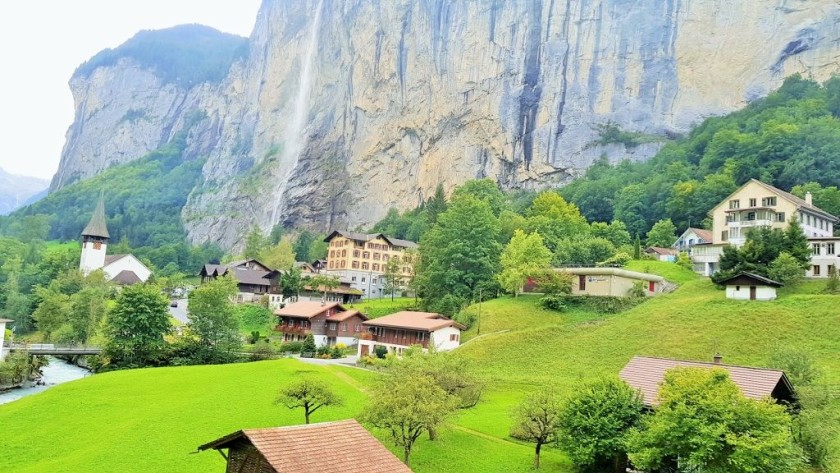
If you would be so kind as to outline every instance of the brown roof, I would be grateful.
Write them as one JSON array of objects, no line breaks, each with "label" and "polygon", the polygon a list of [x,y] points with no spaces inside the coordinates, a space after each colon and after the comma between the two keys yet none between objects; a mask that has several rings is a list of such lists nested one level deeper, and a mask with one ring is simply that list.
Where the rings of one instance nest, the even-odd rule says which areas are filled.
[{"label": "brown roof", "polygon": [[[678,367],[721,368],[728,371],[732,380],[747,398],[760,399],[771,396],[788,397],[793,390],[784,372],[777,370],[699,362],[685,361],[659,358],[635,356],[630,361],[620,372],[620,378],[633,388],[640,391],[647,406],[654,406],[658,404],[657,395],[666,371]],[[781,384],[780,390],[775,389]]]},{"label": "brown roof", "polygon": [[418,246],[416,242],[389,237],[381,233],[375,233],[369,234],[345,231],[334,231],[324,239],[325,242],[329,242],[337,236],[342,236],[348,239],[366,242],[377,238],[381,238],[389,242],[393,246],[407,248],[417,248]]},{"label": "brown roof", "polygon": [[368,320],[368,317],[361,313],[357,310],[346,310],[344,311],[330,317],[329,316],[329,320],[336,321],[340,322],[348,319],[356,315],[357,315],[364,320]]},{"label": "brown roof", "polygon": [[105,212],[104,207],[104,197],[100,193],[100,197],[91,219],[82,232],[82,236],[91,236],[108,239],[109,237],[109,233],[107,229]]},{"label": "brown roof", "polygon": [[344,313],[345,309],[340,303],[336,302],[325,303],[318,301],[299,301],[286,305],[285,307],[275,310],[274,315],[307,318],[312,318],[330,308],[336,307]]},{"label": "brown roof", "polygon": [[644,251],[647,253],[656,253],[660,255],[666,255],[673,256],[677,255],[676,249],[651,246]]},{"label": "brown roof", "polygon": [[757,285],[764,285],[774,287],[782,287],[783,284],[774,280],[765,277],[758,274],[747,272],[741,272],[735,275],[719,282],[719,284],[724,286],[739,285],[748,285],[752,284]]},{"label": "brown roof", "polygon": [[357,422],[352,419],[343,421],[322,423],[298,426],[261,429],[242,430],[199,447],[199,450],[228,448],[230,444],[244,437],[256,448],[276,471],[286,473],[321,473],[331,471],[339,471],[347,473],[411,473],[410,469]]},{"label": "brown roof", "polygon": [[109,265],[129,255],[127,254],[116,254],[112,255],[106,255],[105,260],[105,266]]},{"label": "brown roof", "polygon": [[709,242],[713,242],[713,232],[710,230],[695,228],[688,228],[687,231],[691,231],[695,233],[698,237],[705,241]]},{"label": "brown roof", "polygon": [[111,281],[115,282],[121,285],[131,285],[141,283],[143,282],[135,272],[128,270],[123,270],[112,278]]},{"label": "brown roof", "polygon": [[428,331],[432,331],[451,326],[463,330],[467,329],[463,325],[451,320],[440,314],[435,313],[408,311],[402,311],[373,320],[366,321],[364,324],[370,326],[390,327]]},{"label": "brown roof", "polygon": [[312,286],[306,285],[302,288],[312,291],[322,293],[326,292],[333,294],[341,294],[360,295],[364,294],[361,291],[350,287],[341,286],[341,285],[334,288],[329,289],[322,285],[315,289]]},{"label": "brown roof", "polygon": [[271,282],[268,278],[270,271],[256,270],[238,267],[227,269],[223,274],[231,273],[237,282],[244,284],[270,286]]}]

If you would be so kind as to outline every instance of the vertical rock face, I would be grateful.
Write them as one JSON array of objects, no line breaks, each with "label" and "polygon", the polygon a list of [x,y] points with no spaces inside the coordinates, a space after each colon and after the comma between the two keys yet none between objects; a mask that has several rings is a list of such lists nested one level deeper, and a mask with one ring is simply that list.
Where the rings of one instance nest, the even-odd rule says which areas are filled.
[{"label": "vertical rock face", "polygon": [[[455,2],[444,0],[266,0],[261,7],[245,58],[235,64],[220,85],[206,84],[181,92],[155,86],[154,79],[118,63],[107,75],[113,83],[125,71],[127,88],[146,104],[156,126],[117,119],[125,110],[95,117],[92,97],[107,97],[111,93],[91,79],[73,88],[77,96],[77,121],[69,132],[62,167],[64,175],[77,171],[85,158],[88,173],[165,140],[184,123],[187,110],[200,110],[205,118],[190,129],[190,154],[208,156],[202,185],[195,189],[182,215],[193,242],[216,241],[227,247],[237,245],[244,230],[254,224],[266,229],[277,223],[322,229],[369,224],[384,215],[389,207],[410,208],[427,198],[439,182],[449,188],[471,178],[492,177],[508,188],[532,188],[566,182],[604,154],[611,160],[648,158],[662,145],[656,139],[683,132],[707,116],[731,111],[779,86],[784,77],[798,71],[821,81],[840,69],[840,6],[833,0],[478,0]],[[598,125],[609,124],[653,137],[635,148],[599,140]],[[74,152],[95,133],[110,135],[98,157]],[[301,109],[305,117],[302,128],[291,125]],[[307,61],[311,68],[311,81],[302,77]]]}]

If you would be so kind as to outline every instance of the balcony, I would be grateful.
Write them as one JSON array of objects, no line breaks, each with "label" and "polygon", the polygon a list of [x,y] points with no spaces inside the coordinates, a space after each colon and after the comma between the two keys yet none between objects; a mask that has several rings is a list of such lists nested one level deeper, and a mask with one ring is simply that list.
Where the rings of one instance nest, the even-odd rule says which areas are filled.
[{"label": "balcony", "polygon": [[286,334],[301,335],[307,335],[312,333],[311,328],[307,327],[293,326],[283,324],[275,326],[274,331]]},{"label": "balcony", "polygon": [[428,348],[429,337],[427,336],[420,340],[412,333],[405,337],[386,332],[384,335],[376,335],[370,332],[364,332],[358,336],[360,340],[365,340],[377,342],[379,343],[403,346],[420,345],[425,348]]},{"label": "balcony", "polygon": [[763,219],[759,220],[751,220],[731,221],[726,223],[727,227],[740,228],[748,228],[770,226],[774,223],[772,220]]}]

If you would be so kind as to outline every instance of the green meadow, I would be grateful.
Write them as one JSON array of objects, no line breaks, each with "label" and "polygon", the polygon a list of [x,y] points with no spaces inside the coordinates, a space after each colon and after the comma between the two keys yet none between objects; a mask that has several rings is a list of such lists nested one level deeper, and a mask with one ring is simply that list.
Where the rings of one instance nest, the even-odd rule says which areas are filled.
[{"label": "green meadow", "polygon": [[[840,296],[821,295],[822,282],[806,282],[795,288],[785,288],[776,302],[729,301],[710,282],[670,263],[636,262],[630,269],[661,274],[681,285],[675,292],[654,298],[622,313],[605,315],[578,309],[558,313],[539,309],[536,296],[505,297],[481,304],[481,336],[476,323],[464,336],[466,343],[455,352],[487,380],[487,389],[480,405],[457,416],[434,442],[422,438],[412,456],[412,469],[417,472],[531,472],[532,447],[509,438],[510,411],[526,393],[546,384],[569,394],[578,383],[603,375],[614,376],[634,354],[709,361],[716,350],[724,355],[724,363],[762,366],[781,347],[809,352],[824,374],[819,384],[840,385]],[[189,472],[223,471],[223,458],[214,452],[193,453],[198,445],[238,429],[302,423],[302,414],[272,404],[278,388],[291,379],[304,375],[322,378],[345,396],[346,406],[316,412],[314,422],[354,417],[360,413],[378,374],[360,369],[309,365],[290,359],[231,365],[149,369],[101,374],[56,387],[42,393],[0,407],[0,463],[15,472],[66,471],[156,471]],[[549,448],[544,454],[542,471],[571,472],[571,467],[560,451]],[[396,452],[383,431],[373,433]],[[832,410],[840,415],[840,400],[834,399]],[[835,449],[840,449],[840,438],[834,440]]]}]

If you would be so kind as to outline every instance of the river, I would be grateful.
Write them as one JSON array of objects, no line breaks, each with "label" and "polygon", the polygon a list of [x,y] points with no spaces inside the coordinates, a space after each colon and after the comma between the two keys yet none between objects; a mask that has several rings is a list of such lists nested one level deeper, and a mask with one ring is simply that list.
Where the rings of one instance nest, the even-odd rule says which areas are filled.
[{"label": "river", "polygon": [[14,401],[23,397],[41,392],[53,386],[82,378],[91,374],[89,371],[59,359],[48,356],[49,364],[42,369],[43,375],[41,380],[45,385],[40,385],[15,389],[0,393],[0,404],[5,404]]}]

